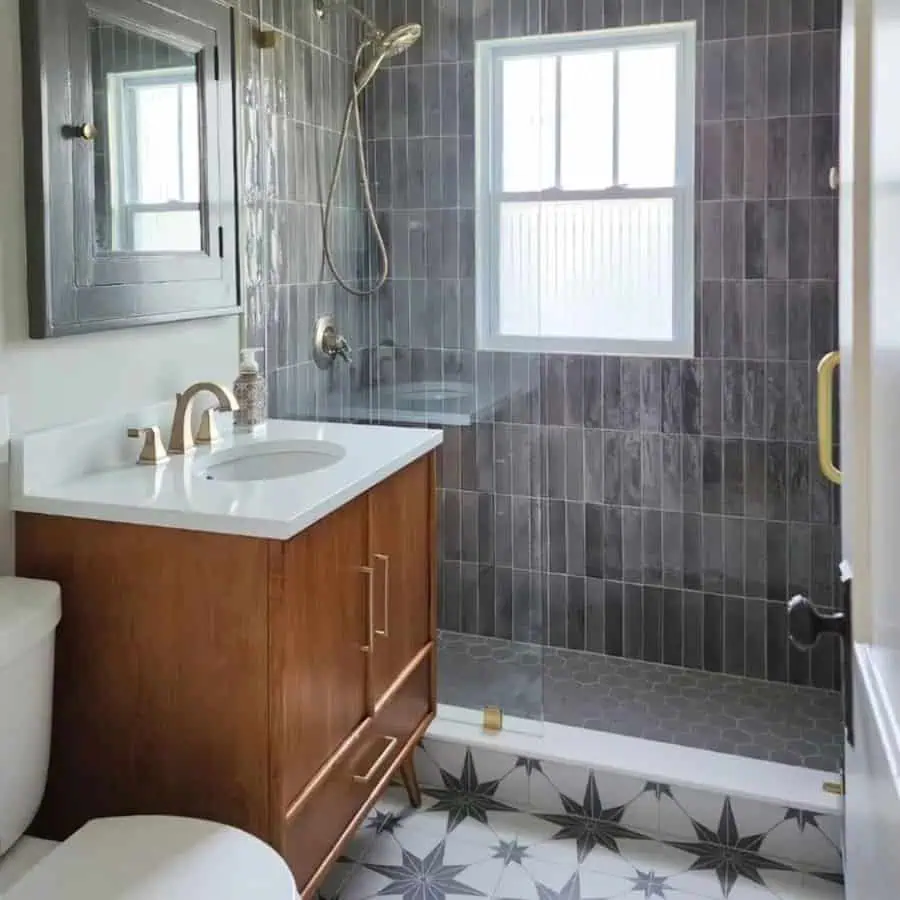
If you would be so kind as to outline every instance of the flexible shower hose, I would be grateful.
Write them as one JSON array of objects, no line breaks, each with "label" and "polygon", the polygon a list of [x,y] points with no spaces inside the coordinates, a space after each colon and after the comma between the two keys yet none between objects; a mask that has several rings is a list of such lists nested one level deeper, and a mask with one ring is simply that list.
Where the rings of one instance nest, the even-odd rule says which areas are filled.
[{"label": "flexible shower hose", "polygon": [[[387,250],[377,219],[372,198],[363,142],[359,105],[359,96],[363,91],[357,87],[355,75],[362,54],[366,46],[365,42],[358,48],[354,62],[354,79],[350,97],[348,101],[341,130],[336,158],[326,202],[323,220],[323,250],[328,267],[337,282],[344,290],[357,297],[365,297],[375,293],[383,287],[388,277],[389,265]],[[359,290],[350,286],[342,277],[338,271],[330,248],[330,220],[336,191],[352,120],[355,132],[358,162],[360,170],[366,211],[375,235],[381,264],[379,274],[375,284],[364,290]]]}]

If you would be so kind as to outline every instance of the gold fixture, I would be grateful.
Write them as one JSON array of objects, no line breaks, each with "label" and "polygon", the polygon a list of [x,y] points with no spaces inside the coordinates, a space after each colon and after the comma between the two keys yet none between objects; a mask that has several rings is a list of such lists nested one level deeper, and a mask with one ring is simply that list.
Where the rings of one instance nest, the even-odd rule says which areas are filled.
[{"label": "gold fixture", "polygon": [[496,706],[485,706],[483,709],[483,731],[491,733],[499,733],[503,728],[503,713],[501,708]]},{"label": "gold fixture", "polygon": [[820,466],[824,476],[830,481],[839,486],[842,482],[842,473],[834,464],[833,454],[834,436],[833,409],[833,395],[834,373],[840,362],[840,352],[833,351],[822,358],[818,366],[817,391],[818,419],[818,446]]},{"label": "gold fixture", "polygon": [[218,402],[216,409],[227,411],[236,411],[239,407],[238,402],[230,389],[222,385],[211,382],[198,382],[177,395],[168,450],[170,454],[185,454],[194,448],[194,439],[190,429],[192,404],[196,395],[202,392],[209,392],[213,394]]},{"label": "gold fixture", "polygon": [[374,640],[374,569],[369,566],[363,566],[359,568],[367,580],[367,612],[366,643],[361,646],[361,651],[366,654],[371,654],[373,650]]},{"label": "gold fixture", "polygon": [[92,123],[86,123],[82,124],[72,124],[63,126],[62,131],[63,136],[70,139],[82,139],[88,141],[94,141],[99,134],[98,128]]},{"label": "gold fixture", "polygon": [[831,795],[842,796],[844,795],[844,788],[841,782],[833,781],[828,781],[823,783],[823,791]]},{"label": "gold fixture", "polygon": [[256,34],[257,40],[257,44],[260,49],[274,49],[277,43],[277,32],[271,29],[258,29]]},{"label": "gold fixture", "polygon": [[373,780],[376,775],[381,769],[396,747],[398,742],[398,737],[386,737],[386,747],[376,759],[368,771],[365,775],[353,775],[353,782],[360,784],[367,784]]},{"label": "gold fixture", "polygon": [[144,441],[138,460],[138,464],[149,465],[158,465],[169,459],[161,439],[160,430],[157,426],[129,428],[126,435],[131,438],[139,438],[143,437]]},{"label": "gold fixture", "polygon": [[390,560],[388,555],[377,553],[373,555],[376,561],[383,563],[383,629],[375,629],[375,634],[385,638],[389,637],[389,627],[388,623],[389,615],[389,568]]},{"label": "gold fixture", "polygon": [[205,410],[202,415],[199,427],[195,436],[195,443],[199,444],[210,445],[220,441],[220,436],[215,419],[216,407],[210,407]]}]

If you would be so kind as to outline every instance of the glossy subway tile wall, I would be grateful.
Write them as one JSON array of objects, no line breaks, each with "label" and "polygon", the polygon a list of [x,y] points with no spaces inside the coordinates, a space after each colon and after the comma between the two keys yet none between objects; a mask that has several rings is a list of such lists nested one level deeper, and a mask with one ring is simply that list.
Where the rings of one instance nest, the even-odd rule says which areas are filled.
[{"label": "glossy subway tile wall", "polygon": [[[836,346],[836,200],[826,183],[837,152],[837,100],[840,9],[834,0],[505,0],[378,0],[368,7],[390,26],[409,19],[424,23],[422,46],[395,60],[367,98],[371,160],[394,273],[385,293],[371,303],[371,344],[395,344],[397,377],[471,380],[482,390],[518,385],[518,395],[477,425],[447,430],[442,475],[443,543],[441,625],[447,629],[826,688],[838,685],[837,649],[824,643],[809,655],[789,647],[783,603],[801,589],[825,606],[834,606],[839,545],[838,495],[822,477],[816,463],[814,374],[818,358]],[[474,46],[477,39],[683,20],[698,22],[696,356],[692,360],[509,355],[476,351],[474,296]]]},{"label": "glossy subway tile wall", "polygon": [[[390,381],[445,380],[471,383],[479,394],[507,397],[473,425],[447,428],[441,473],[442,546],[440,624],[445,629],[832,689],[839,680],[837,647],[825,642],[808,655],[788,646],[784,602],[801,589],[825,607],[835,606],[839,534],[838,495],[819,474],[815,443],[815,365],[836,343],[836,199],[828,187],[828,168],[836,162],[839,0],[368,0],[362,7],[386,28],[410,21],[423,24],[422,40],[386,63],[364,94],[363,108],[375,202],[390,252],[391,279],[376,297],[360,302],[341,291],[321,264],[321,217],[359,33],[349,17],[315,18],[310,0],[241,0],[239,38],[243,275],[249,344],[265,346],[274,416],[350,415],[350,390],[369,385],[387,369]],[[696,358],[688,360],[487,353],[475,349],[474,48],[478,39],[684,20],[698,22],[697,123]],[[365,280],[374,260],[352,153],[348,151],[334,233],[341,269]],[[354,366],[322,373],[309,361],[312,321],[333,310],[358,355]],[[253,38],[260,18],[281,37],[274,51],[259,51]]]},{"label": "glossy subway tile wall", "polygon": [[[245,345],[265,348],[265,368],[270,380],[270,415],[274,417],[315,417],[319,403],[339,411],[351,385],[351,369],[342,365],[323,372],[312,362],[312,337],[316,317],[333,312],[352,347],[361,341],[363,311],[359,303],[336,285],[322,260],[322,216],[344,112],[352,83],[352,58],[360,36],[354,20],[338,14],[323,22],[314,15],[312,0],[241,0],[238,4],[238,111],[241,148],[239,180],[241,200],[242,285],[246,324]],[[333,245],[338,266],[356,281],[365,269],[366,239],[361,216],[362,196],[353,153],[349,153],[338,185],[332,223]],[[259,49],[259,29],[275,31],[274,48]]]}]

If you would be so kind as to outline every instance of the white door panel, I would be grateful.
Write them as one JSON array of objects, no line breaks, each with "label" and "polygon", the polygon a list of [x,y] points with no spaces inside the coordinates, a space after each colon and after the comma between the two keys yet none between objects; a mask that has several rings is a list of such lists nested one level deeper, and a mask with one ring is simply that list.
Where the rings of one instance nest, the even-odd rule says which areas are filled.
[{"label": "white door panel", "polygon": [[[866,348],[869,344],[870,320],[868,302],[855,303],[853,298],[869,298],[870,230],[871,50],[871,0],[844,0],[841,42],[839,248],[839,322],[841,422],[840,447],[840,467],[844,476],[841,498],[843,556],[851,563],[854,573],[854,595],[869,596],[866,582],[869,567],[867,561],[869,516],[867,503],[858,498],[869,497],[868,466],[863,448],[855,446],[855,435],[868,435],[870,425],[869,352],[854,352],[854,346]],[[853,630],[857,640],[870,640],[871,627],[864,604],[859,603],[854,610]]]},{"label": "white door panel", "polygon": [[855,654],[854,694],[857,698],[855,747],[846,749],[846,808],[845,872],[847,900],[879,900],[897,897],[900,883],[900,855],[897,851],[900,832],[900,795],[898,791],[897,724],[891,702],[891,693],[895,703],[900,691],[900,671],[895,660],[880,658],[878,649],[860,645]]},{"label": "white door panel", "polygon": [[900,625],[900,0],[845,0],[842,42],[840,255],[841,443],[843,542],[853,570],[854,747],[846,748],[845,867],[847,900],[896,900],[900,895]]},{"label": "white door panel", "polygon": [[872,102],[872,172],[871,217],[872,260],[870,289],[872,316],[872,402],[871,478],[874,489],[870,530],[872,562],[871,618],[874,625],[873,644],[900,649],[900,476],[900,290],[900,0],[877,0],[874,4]]}]

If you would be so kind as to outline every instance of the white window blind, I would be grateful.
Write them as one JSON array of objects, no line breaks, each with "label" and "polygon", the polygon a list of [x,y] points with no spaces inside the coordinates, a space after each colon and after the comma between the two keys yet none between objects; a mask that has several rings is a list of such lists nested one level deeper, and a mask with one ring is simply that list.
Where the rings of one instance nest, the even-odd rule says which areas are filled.
[{"label": "white window blind", "polygon": [[477,51],[478,119],[476,144],[477,180],[479,346],[490,349],[691,355],[693,351],[693,219],[695,34],[693,22],[668,25],[481,42]]}]

